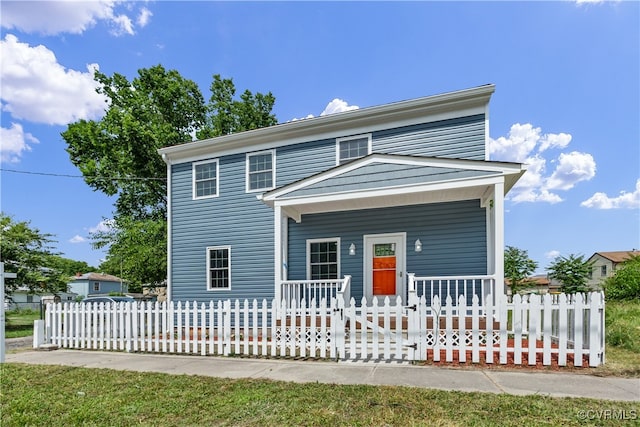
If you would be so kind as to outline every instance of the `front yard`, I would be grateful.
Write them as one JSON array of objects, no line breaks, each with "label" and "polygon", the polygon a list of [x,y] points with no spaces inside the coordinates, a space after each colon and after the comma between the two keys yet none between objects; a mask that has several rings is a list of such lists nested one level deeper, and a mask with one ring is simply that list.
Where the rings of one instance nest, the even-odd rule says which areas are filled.
[{"label": "front yard", "polygon": [[101,370],[71,367],[6,364],[1,367],[0,409],[2,426],[45,425],[159,425],[166,426],[227,425],[240,426],[323,425],[426,425],[449,426],[476,425],[562,425],[566,426],[589,425],[619,425],[620,421],[612,416],[632,418],[636,416],[637,402],[617,402],[589,399],[555,398],[540,396],[519,396],[484,393],[450,392],[406,387],[318,384],[299,384],[265,380],[232,380],[193,376]]}]

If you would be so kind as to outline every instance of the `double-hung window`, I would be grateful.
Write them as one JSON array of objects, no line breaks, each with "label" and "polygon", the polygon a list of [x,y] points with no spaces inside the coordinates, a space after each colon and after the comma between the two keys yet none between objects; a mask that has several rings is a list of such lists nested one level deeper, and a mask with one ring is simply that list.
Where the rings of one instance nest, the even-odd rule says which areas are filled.
[{"label": "double-hung window", "polygon": [[340,238],[332,238],[330,239],[315,239],[307,240],[307,276],[309,280],[323,280],[338,279],[340,274]]},{"label": "double-hung window", "polygon": [[248,153],[246,157],[246,192],[263,191],[273,189],[275,185],[275,150],[271,150],[267,151],[254,153]]},{"label": "double-hung window", "polygon": [[193,198],[198,199],[209,198],[218,196],[219,170],[219,163],[217,159],[193,163],[192,169],[193,181]]},{"label": "double-hung window", "polygon": [[338,165],[344,164],[365,156],[371,153],[371,134],[365,134],[356,136],[340,138],[337,139],[336,156]]},{"label": "double-hung window", "polygon": [[231,276],[231,260],[230,256],[231,248],[230,246],[215,246],[206,248],[207,264],[207,290],[213,291],[216,290],[230,290]]}]

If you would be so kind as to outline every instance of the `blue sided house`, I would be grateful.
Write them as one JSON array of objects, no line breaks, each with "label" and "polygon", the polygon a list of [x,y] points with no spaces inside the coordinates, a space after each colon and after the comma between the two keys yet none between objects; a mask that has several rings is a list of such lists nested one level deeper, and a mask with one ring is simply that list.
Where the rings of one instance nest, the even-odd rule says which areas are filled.
[{"label": "blue sided house", "polygon": [[167,165],[168,187],[168,299],[175,301],[199,301],[235,299],[282,299],[314,294],[331,296],[347,287],[351,298],[400,297],[406,302],[409,283],[419,278],[436,293],[449,292],[432,285],[442,278],[483,279],[483,293],[504,293],[503,251],[504,247],[504,196],[526,170],[523,164],[489,161],[488,148],[489,122],[488,105],[495,86],[484,86],[298,121],[164,148],[159,151]]}]

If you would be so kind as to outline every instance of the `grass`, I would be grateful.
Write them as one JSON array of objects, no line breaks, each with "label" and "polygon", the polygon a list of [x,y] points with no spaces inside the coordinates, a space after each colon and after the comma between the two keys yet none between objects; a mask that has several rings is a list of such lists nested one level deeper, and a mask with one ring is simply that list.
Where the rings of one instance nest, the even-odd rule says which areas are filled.
[{"label": "grass", "polygon": [[5,329],[5,338],[12,338],[25,337],[33,335],[34,320],[40,319],[40,315],[39,311],[33,310],[12,310],[5,313],[6,320]]},{"label": "grass", "polygon": [[605,343],[606,359],[605,364],[594,370],[595,375],[611,375],[633,377],[640,377],[640,301],[607,301],[605,309]]},{"label": "grass", "polygon": [[[613,425],[620,422],[596,415],[604,410],[632,418],[638,409],[636,402],[615,402],[591,399],[559,398],[482,393],[453,392],[403,387],[355,385],[297,384],[266,380],[232,380],[193,376],[99,370],[71,367],[5,364],[0,366],[0,424],[4,427],[30,425],[107,425],[114,426],[147,425],[178,426],[213,425],[269,426],[274,425],[365,425],[433,425],[437,426],[532,425]],[[584,413],[592,417],[585,421]]]}]

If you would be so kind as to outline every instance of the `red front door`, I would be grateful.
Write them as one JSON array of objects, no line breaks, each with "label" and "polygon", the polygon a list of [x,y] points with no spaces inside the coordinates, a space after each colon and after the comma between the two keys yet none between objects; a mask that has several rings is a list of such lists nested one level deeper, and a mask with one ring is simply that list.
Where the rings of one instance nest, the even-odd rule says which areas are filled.
[{"label": "red front door", "polygon": [[396,295],[396,264],[395,244],[391,243],[386,243],[382,244],[373,244],[372,272],[372,277],[373,295],[377,296]]}]

